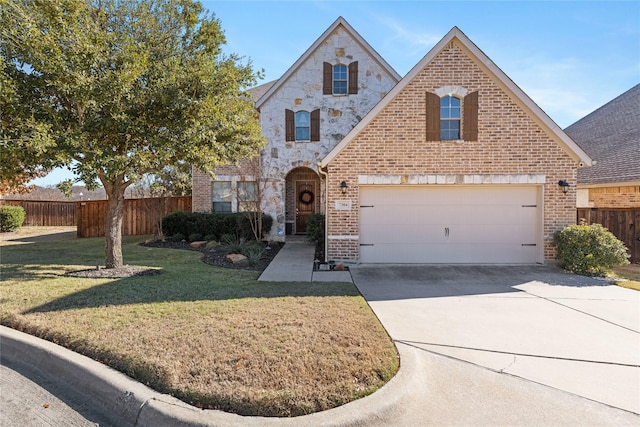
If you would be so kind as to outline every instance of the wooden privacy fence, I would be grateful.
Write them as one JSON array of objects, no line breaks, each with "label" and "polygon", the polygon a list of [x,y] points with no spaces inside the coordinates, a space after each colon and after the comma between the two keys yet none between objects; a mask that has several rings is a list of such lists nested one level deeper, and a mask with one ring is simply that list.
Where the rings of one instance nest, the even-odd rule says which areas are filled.
[{"label": "wooden privacy fence", "polygon": [[0,204],[16,206],[21,206],[25,211],[25,226],[76,226],[76,202],[48,201],[5,200],[1,200]]},{"label": "wooden privacy fence", "polygon": [[636,263],[640,262],[640,208],[578,208],[577,213],[577,223],[593,224],[596,223],[600,224],[609,230],[620,240],[625,244],[628,249],[631,256],[631,262]]},{"label": "wooden privacy fence", "polygon": [[[156,223],[165,215],[175,211],[191,212],[191,196],[176,197],[132,199],[125,199],[122,230],[122,235],[141,235],[157,233]],[[77,202],[76,218],[77,222],[77,237],[100,237],[105,235],[104,230],[105,219],[107,208],[107,199],[95,201]]]}]

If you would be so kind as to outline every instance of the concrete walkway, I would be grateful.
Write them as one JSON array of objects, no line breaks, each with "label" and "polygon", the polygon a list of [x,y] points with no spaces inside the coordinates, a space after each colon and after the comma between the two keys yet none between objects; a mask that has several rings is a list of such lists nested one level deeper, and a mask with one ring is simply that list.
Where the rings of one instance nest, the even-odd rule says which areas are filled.
[{"label": "concrete walkway", "polygon": [[315,255],[315,245],[307,241],[305,236],[287,236],[285,244],[273,260],[260,276],[258,280],[268,282],[353,282],[349,271],[314,271],[313,267]]}]

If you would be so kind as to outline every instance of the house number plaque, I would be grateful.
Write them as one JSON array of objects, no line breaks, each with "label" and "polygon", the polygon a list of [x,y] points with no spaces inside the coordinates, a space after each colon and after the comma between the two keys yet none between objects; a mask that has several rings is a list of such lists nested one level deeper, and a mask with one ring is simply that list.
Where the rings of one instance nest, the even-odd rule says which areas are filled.
[{"label": "house number plaque", "polygon": [[352,204],[350,200],[339,200],[335,201],[335,209],[339,211],[351,210],[352,206]]}]

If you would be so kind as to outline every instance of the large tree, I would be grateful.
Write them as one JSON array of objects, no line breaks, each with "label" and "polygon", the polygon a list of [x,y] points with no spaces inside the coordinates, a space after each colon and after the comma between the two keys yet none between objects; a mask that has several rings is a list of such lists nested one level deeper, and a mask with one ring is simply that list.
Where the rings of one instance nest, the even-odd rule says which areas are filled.
[{"label": "large tree", "polygon": [[144,175],[162,170],[163,166],[185,161],[211,174],[216,164],[233,162],[252,153],[263,143],[256,114],[244,89],[254,85],[259,76],[253,71],[251,63],[234,54],[224,54],[221,49],[225,39],[218,19],[191,0],[0,0],[0,47],[6,75],[15,82],[12,86],[21,91],[19,98],[27,110],[20,113],[25,117],[33,117],[51,137],[52,143],[46,146],[46,158],[65,164],[74,164],[74,171],[84,183],[101,182],[109,198],[105,231],[107,268],[122,267],[121,232],[125,189]]}]

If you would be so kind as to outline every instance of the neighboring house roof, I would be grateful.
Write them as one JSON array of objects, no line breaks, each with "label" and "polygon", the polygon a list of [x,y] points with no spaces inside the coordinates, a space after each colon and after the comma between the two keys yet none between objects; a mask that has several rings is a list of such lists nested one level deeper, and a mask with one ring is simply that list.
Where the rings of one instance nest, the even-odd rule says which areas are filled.
[{"label": "neighboring house roof", "polygon": [[425,56],[352,130],[339,144],[335,146],[321,162],[321,167],[326,167],[337,155],[344,148],[375,118],[377,114],[385,108],[413,79],[423,69],[454,39],[460,42],[468,52],[486,71],[494,76],[496,81],[502,86],[504,90],[511,94],[514,100],[523,108],[531,112],[533,118],[552,135],[571,157],[587,166],[591,165],[592,161],[585,151],[563,132],[561,128],[538,106],[464,34],[459,28],[453,27]]},{"label": "neighboring house roof", "polygon": [[249,89],[247,91],[251,96],[254,103],[264,95],[278,80],[275,80],[271,81]]},{"label": "neighboring house roof", "polygon": [[626,92],[591,113],[565,129],[566,133],[575,141],[597,162],[591,167],[578,170],[578,184],[596,184],[611,183],[640,182],[640,83]]},{"label": "neighboring house roof", "polygon": [[381,67],[385,70],[398,81],[402,78],[347,22],[343,17],[339,17],[305,52],[256,102],[256,108],[260,108],[288,79],[313,53],[340,25],[360,44],[363,49],[368,52],[373,59],[379,63]]}]

